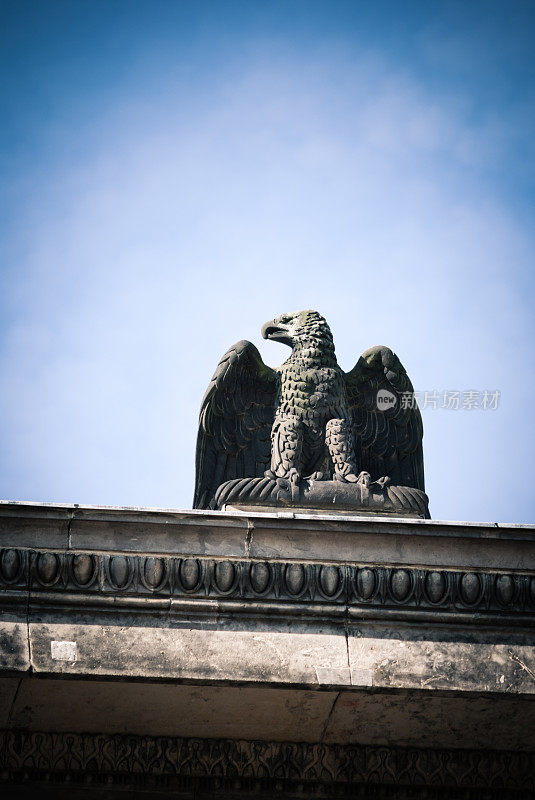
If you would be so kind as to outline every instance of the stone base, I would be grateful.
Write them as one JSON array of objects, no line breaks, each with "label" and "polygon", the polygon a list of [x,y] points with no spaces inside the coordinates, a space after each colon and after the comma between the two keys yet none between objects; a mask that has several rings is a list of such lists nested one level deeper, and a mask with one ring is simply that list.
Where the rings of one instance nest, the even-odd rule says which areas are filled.
[{"label": "stone base", "polygon": [[215,497],[215,508],[221,510],[227,508],[270,508],[282,505],[310,509],[349,512],[353,514],[364,514],[377,513],[382,515],[429,519],[428,497],[423,491],[409,487],[389,485],[383,487],[375,481],[368,486],[358,483],[346,483],[339,481],[317,481],[304,479],[296,486],[292,486],[289,481],[279,481],[264,477],[235,479],[224,483],[218,488]]}]

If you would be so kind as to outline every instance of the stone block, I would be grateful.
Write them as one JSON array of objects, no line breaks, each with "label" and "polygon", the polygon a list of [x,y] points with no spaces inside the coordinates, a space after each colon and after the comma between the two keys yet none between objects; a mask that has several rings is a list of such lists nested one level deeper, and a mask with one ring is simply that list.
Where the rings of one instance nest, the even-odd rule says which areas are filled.
[{"label": "stone block", "polygon": [[222,526],[206,521],[193,519],[184,524],[173,519],[167,521],[151,518],[145,521],[101,520],[83,517],[72,520],[70,532],[70,545],[72,549],[93,551],[100,550],[159,553],[186,553],[190,555],[205,555],[242,557],[246,555],[247,519],[241,519],[235,524]]},{"label": "stone block", "polygon": [[[339,684],[341,674],[349,684],[345,634],[318,630],[311,632],[297,626],[289,630],[283,624],[278,629],[255,626],[248,629],[230,624],[214,623],[199,627],[170,627],[162,625],[81,624],[30,622],[31,667],[36,673],[148,678],[218,682],[238,681],[243,683],[282,684],[319,686],[318,670],[324,670],[321,685],[329,684],[325,677],[330,670],[336,679],[332,683]],[[57,658],[58,643],[64,643],[61,649],[75,654],[75,658]]]},{"label": "stone block", "polygon": [[3,612],[0,616],[0,672],[24,672],[28,671],[30,664],[28,633],[26,618],[21,615]]},{"label": "stone block", "polygon": [[433,638],[413,629],[411,633],[399,637],[390,632],[382,637],[375,632],[373,636],[365,635],[350,635],[348,642],[351,669],[369,670],[372,674],[373,687],[470,692],[515,693],[535,695],[535,650],[534,646],[499,642],[479,637],[472,636],[470,641],[456,640],[450,635],[441,639],[438,633]]}]

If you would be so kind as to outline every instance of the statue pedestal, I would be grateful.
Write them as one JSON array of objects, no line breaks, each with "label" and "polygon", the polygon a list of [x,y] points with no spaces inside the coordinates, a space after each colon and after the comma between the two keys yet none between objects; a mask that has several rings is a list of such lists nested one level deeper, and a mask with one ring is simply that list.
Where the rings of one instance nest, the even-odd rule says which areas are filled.
[{"label": "statue pedestal", "polygon": [[376,513],[380,515],[430,519],[427,495],[422,491],[409,487],[389,485],[383,487],[374,481],[367,486],[360,483],[347,483],[333,480],[325,481],[301,480],[297,486],[293,486],[287,481],[264,477],[236,479],[222,483],[215,495],[215,508],[221,510],[271,510],[282,506],[300,509],[307,513],[316,511],[320,513],[333,512],[354,515]]}]

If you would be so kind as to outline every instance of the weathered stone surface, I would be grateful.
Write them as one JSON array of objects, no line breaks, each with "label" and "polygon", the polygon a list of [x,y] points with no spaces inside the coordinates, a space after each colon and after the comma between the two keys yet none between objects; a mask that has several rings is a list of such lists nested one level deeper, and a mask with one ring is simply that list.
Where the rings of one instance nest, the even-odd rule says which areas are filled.
[{"label": "weathered stone surface", "polygon": [[348,639],[350,666],[368,670],[373,673],[373,687],[397,687],[406,689],[470,691],[535,695],[535,649],[532,643],[526,645],[515,643],[513,635],[506,645],[497,639],[471,634],[468,641],[457,640],[449,634],[446,638],[438,633],[432,638],[424,633],[417,634],[414,630],[401,636],[391,633],[386,637],[370,636],[355,630]]},{"label": "weathered stone surface", "polygon": [[[7,551],[19,547],[26,553],[32,548],[73,552],[108,551],[239,557],[305,559],[360,563],[423,564],[431,566],[524,570],[535,570],[534,525],[492,524],[372,517],[352,517],[323,514],[238,512],[184,511],[66,506],[55,504],[12,503],[0,500],[0,518],[4,532],[3,546]],[[51,520],[65,525],[65,536],[58,539],[54,530],[42,527]],[[70,519],[71,533],[66,531]]]},{"label": "weathered stone surface", "polygon": [[[284,623],[277,629],[274,625],[268,630],[256,623],[248,630],[230,621],[218,620],[215,614],[211,624],[193,627],[161,625],[143,626],[143,619],[128,625],[35,623],[30,622],[31,667],[36,673],[153,678],[210,682],[239,681],[246,683],[287,684],[318,686],[318,669],[335,670],[349,681],[346,639],[342,631],[335,632],[323,631],[321,625],[311,629],[296,625],[288,632]],[[76,646],[76,660],[53,658],[51,642],[73,642]]]},{"label": "weathered stone surface", "polygon": [[[69,524],[67,543],[59,548],[57,536],[31,533],[31,520],[42,531],[36,505],[0,504],[5,531],[14,528],[0,552],[0,611],[6,637],[0,674],[1,724],[10,729],[0,744],[11,786],[27,773],[34,790],[46,772],[53,788],[63,735],[70,736],[68,778],[76,786],[78,763],[87,764],[99,752],[98,782],[115,781],[114,765],[135,749],[134,765],[145,764],[143,791],[173,786],[178,794],[186,785],[184,753],[204,753],[198,764],[208,764],[219,738],[227,770],[231,770],[233,741],[248,738],[252,769],[261,772],[263,760],[290,769],[293,757],[300,759],[294,773],[304,776],[309,764],[329,763],[335,772],[310,766],[310,782],[299,789],[293,777],[286,788],[274,785],[279,778],[259,776],[266,796],[333,796],[332,774],[347,782],[371,780],[372,764],[390,764],[379,783],[383,796],[394,777],[425,775],[426,789],[443,793],[434,800],[458,800],[443,792],[472,786],[471,800],[506,800],[507,795],[488,794],[506,786],[528,798],[525,782],[513,788],[512,755],[532,759],[535,719],[535,528],[325,515],[157,511],[43,506],[43,518]],[[200,765],[193,791],[216,792],[215,773],[203,773]],[[439,748],[449,748],[436,770],[429,766]],[[418,749],[402,771],[405,749]],[[244,776],[237,795],[253,791]],[[524,762],[517,761],[514,774],[526,775]],[[370,765],[356,780],[365,757]],[[181,749],[176,761],[164,754]],[[344,784],[342,795],[355,793]]]},{"label": "weathered stone surface", "polygon": [[17,539],[24,540],[26,547],[35,547],[45,539],[49,548],[66,548],[68,544],[68,534],[69,524],[75,508],[49,504],[13,503],[0,501],[0,547],[8,549],[14,546]]},{"label": "weathered stone surface", "polygon": [[226,555],[240,556],[245,555],[247,524],[243,517],[235,516],[225,524],[203,520],[185,514],[150,516],[148,520],[131,521],[118,514],[106,520],[94,519],[92,514],[80,515],[71,521],[70,548],[82,550],[101,550],[103,540],[111,551],[127,549],[133,552],[177,552],[201,555],[208,553],[221,556]]},{"label": "weathered stone surface", "polygon": [[24,672],[28,670],[30,662],[28,637],[26,620],[22,621],[15,620],[8,618],[12,615],[2,614],[0,621],[0,670],[11,670],[19,672]]},{"label": "weathered stone surface", "polygon": [[535,549],[533,545],[533,526],[502,526],[417,520],[354,518],[333,515],[329,517],[296,514],[292,517],[277,515],[277,517],[247,513],[253,527],[249,551],[253,558],[277,558],[282,552],[286,558],[303,559],[322,559],[335,562],[382,563],[405,565],[424,564],[429,567],[489,569],[535,570]]}]

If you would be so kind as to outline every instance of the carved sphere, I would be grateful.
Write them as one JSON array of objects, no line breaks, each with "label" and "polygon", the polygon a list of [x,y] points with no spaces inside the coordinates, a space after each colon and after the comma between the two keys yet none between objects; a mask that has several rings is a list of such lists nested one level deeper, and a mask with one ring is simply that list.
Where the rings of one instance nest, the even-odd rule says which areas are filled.
[{"label": "carved sphere", "polygon": [[294,595],[298,594],[302,591],[305,581],[305,574],[303,566],[299,564],[291,564],[286,567],[285,576],[286,584],[289,592]]},{"label": "carved sphere", "polygon": [[110,561],[109,565],[110,577],[115,586],[119,588],[124,588],[128,582],[129,576],[129,566],[127,558],[123,556],[113,556]]},{"label": "carved sphere", "polygon": [[46,584],[50,584],[56,579],[59,566],[58,558],[55,554],[49,553],[43,553],[39,555],[37,562],[37,571],[39,579]]},{"label": "carved sphere", "polygon": [[79,585],[83,586],[88,584],[92,580],[94,571],[94,562],[92,556],[85,554],[79,554],[74,556],[72,563],[72,570],[74,579]]},{"label": "carved sphere", "polygon": [[154,589],[155,588],[160,585],[163,579],[165,570],[163,561],[161,558],[149,557],[145,559],[144,568],[144,578],[147,585]]},{"label": "carved sphere", "polygon": [[392,593],[396,600],[401,601],[407,598],[411,587],[411,582],[409,573],[404,568],[393,572],[391,579],[391,585]]},{"label": "carved sphere", "polygon": [[186,590],[191,590],[198,584],[200,576],[200,566],[197,559],[189,558],[181,561],[179,569],[179,576],[183,585]]},{"label": "carved sphere", "polygon": [[425,590],[429,600],[433,603],[439,603],[443,598],[445,593],[446,585],[445,576],[440,572],[435,571],[428,573],[425,579]]},{"label": "carved sphere", "polygon": [[235,575],[235,569],[233,564],[227,560],[223,562],[218,562],[216,566],[214,575],[217,588],[222,592],[226,592],[230,590],[233,584]]},{"label": "carved sphere", "polygon": [[358,593],[362,599],[367,600],[371,597],[375,590],[376,586],[376,578],[374,570],[366,567],[358,570],[356,581],[356,588]]},{"label": "carved sphere", "polygon": [[470,605],[474,604],[479,597],[481,586],[479,576],[473,573],[466,573],[462,576],[461,583],[461,594],[462,598],[466,604]]},{"label": "carved sphere", "polygon": [[503,605],[509,605],[513,599],[514,591],[514,583],[512,577],[508,575],[499,575],[496,579],[496,593],[499,600]]},{"label": "carved sphere", "polygon": [[268,565],[263,562],[259,562],[252,565],[250,571],[250,580],[253,590],[258,593],[262,593],[267,589],[270,579],[270,570]]},{"label": "carved sphere", "polygon": [[14,580],[18,574],[21,562],[20,556],[17,550],[13,549],[7,549],[2,551],[0,559],[0,568],[2,575],[6,581],[10,582]]},{"label": "carved sphere", "polygon": [[320,582],[321,588],[324,594],[331,597],[336,593],[339,585],[340,575],[337,567],[331,565],[329,566],[322,566],[320,573]]}]

